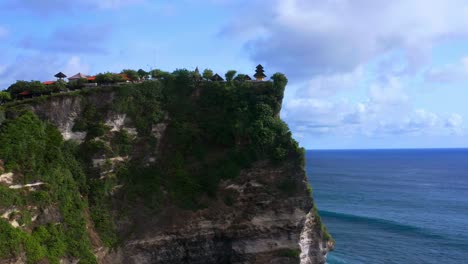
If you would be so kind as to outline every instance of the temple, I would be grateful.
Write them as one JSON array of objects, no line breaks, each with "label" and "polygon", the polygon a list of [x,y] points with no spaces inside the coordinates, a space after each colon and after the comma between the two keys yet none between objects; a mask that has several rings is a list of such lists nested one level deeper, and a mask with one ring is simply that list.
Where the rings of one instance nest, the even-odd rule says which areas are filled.
[{"label": "temple", "polygon": [[260,63],[256,68],[256,72],[254,76],[256,79],[256,81],[264,81],[266,77],[265,73],[264,75],[264,70],[262,65]]}]

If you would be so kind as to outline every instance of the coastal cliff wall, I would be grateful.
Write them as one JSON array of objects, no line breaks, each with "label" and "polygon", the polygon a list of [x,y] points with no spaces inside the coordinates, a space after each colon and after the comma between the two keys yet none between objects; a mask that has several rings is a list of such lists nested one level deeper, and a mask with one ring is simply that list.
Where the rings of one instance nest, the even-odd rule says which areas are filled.
[{"label": "coastal cliff wall", "polygon": [[[169,80],[62,94],[43,99],[9,105],[2,110],[6,119],[0,131],[6,135],[17,120],[50,123],[66,141],[59,147],[73,143],[73,154],[85,177],[72,176],[77,188],[68,190],[77,192],[78,209],[87,238],[84,252],[75,252],[67,247],[73,246],[65,239],[62,251],[50,257],[52,245],[36,258],[42,261],[69,263],[204,263],[325,263],[327,252],[333,248],[333,242],[322,224],[314,206],[304,169],[304,152],[293,139],[287,127],[279,118],[283,91],[287,81],[282,75],[276,75],[273,82],[239,83],[193,82],[181,72]],[[67,232],[67,209],[59,202],[13,201],[0,204],[0,212],[11,227],[2,227],[18,239],[19,250],[0,250],[0,263],[31,263],[31,250],[21,239],[35,235],[44,225],[50,234],[51,222],[62,227]],[[42,178],[29,168],[16,165],[0,145],[1,177],[11,179],[0,181],[0,194],[17,195],[11,187],[20,184],[41,183],[44,187],[23,190],[22,196],[37,192],[47,192],[53,189],[51,182],[61,178]],[[39,117],[42,122],[28,116],[30,111]],[[84,257],[86,249],[97,258]],[[21,223],[11,226],[19,218]],[[20,213],[11,216],[12,210]],[[48,170],[39,166],[41,172]],[[51,141],[45,136],[44,142]]]}]

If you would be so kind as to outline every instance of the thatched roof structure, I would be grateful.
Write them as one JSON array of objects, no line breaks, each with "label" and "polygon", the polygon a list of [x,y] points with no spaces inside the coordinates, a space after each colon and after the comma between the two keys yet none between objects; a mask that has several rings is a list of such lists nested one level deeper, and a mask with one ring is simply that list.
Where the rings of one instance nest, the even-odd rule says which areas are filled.
[{"label": "thatched roof structure", "polygon": [[216,73],[216,74],[212,76],[210,80],[213,81],[224,81],[224,80],[221,76]]},{"label": "thatched roof structure", "polygon": [[60,72],[55,75],[53,76],[60,79],[66,78],[67,77],[64,73]]},{"label": "thatched roof structure", "polygon": [[82,78],[87,79],[88,77],[88,76],[81,73],[78,73],[68,78],[69,80],[73,80],[84,79]]}]

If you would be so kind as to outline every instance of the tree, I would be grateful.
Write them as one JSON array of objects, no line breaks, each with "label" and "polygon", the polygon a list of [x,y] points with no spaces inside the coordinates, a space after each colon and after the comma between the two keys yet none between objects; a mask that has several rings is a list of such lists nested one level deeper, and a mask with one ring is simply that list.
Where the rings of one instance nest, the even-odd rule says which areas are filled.
[{"label": "tree", "polygon": [[182,86],[182,87],[185,86],[189,85],[192,81],[194,79],[190,78],[192,77],[192,73],[186,69],[176,69],[172,74],[173,78],[174,76],[177,83],[178,83],[179,87]]},{"label": "tree", "polygon": [[212,78],[213,76],[214,75],[212,70],[210,69],[206,69],[204,70],[202,75],[204,79],[208,80]]},{"label": "tree", "polygon": [[244,74],[239,74],[233,79],[236,81],[244,81],[246,77],[246,75]]},{"label": "tree", "polygon": [[66,82],[64,80],[60,79],[54,83],[50,85],[50,88],[52,92],[56,92],[65,91],[66,89]]},{"label": "tree", "polygon": [[84,85],[88,83],[88,82],[87,78],[81,78],[77,80],[77,83],[80,88],[82,88],[86,86]]},{"label": "tree", "polygon": [[201,75],[198,69],[198,67],[196,67],[195,71],[192,72],[192,78],[196,81],[200,81],[201,79]]},{"label": "tree", "polygon": [[12,84],[7,90],[12,96],[14,96],[24,91],[29,91],[30,87],[29,82],[20,80],[19,80],[15,82],[17,83]]},{"label": "tree", "polygon": [[159,79],[167,78],[170,74],[169,72],[166,72],[159,69],[154,69],[156,70],[152,70],[151,73],[152,78]]},{"label": "tree", "polygon": [[137,71],[129,69],[125,69],[123,70],[122,70],[121,74],[125,74],[130,80],[131,81],[138,81],[140,77],[140,76]]},{"label": "tree", "polygon": [[5,91],[1,91],[0,94],[0,104],[2,104],[6,102],[11,100],[12,98],[11,99],[11,95],[10,93]]},{"label": "tree", "polygon": [[112,83],[125,82],[126,82],[126,80],[123,75],[119,74],[112,74]]},{"label": "tree", "polygon": [[100,73],[96,75],[95,81],[99,84],[107,84],[114,83],[114,78],[112,73],[108,72],[104,73]]},{"label": "tree", "polygon": [[270,78],[272,79],[275,86],[282,87],[286,86],[287,82],[288,84],[288,80],[287,78],[284,74],[280,73],[276,73]]},{"label": "tree", "polygon": [[34,94],[40,94],[46,92],[47,90],[45,86],[42,82],[38,81],[31,81],[29,84],[29,91]]},{"label": "tree", "polygon": [[237,72],[234,70],[230,70],[225,74],[226,80],[227,81],[229,82],[233,80],[235,75],[236,75]]},{"label": "tree", "polygon": [[149,73],[143,70],[144,69],[139,69],[137,72],[140,78],[143,79],[147,79],[149,74]]}]

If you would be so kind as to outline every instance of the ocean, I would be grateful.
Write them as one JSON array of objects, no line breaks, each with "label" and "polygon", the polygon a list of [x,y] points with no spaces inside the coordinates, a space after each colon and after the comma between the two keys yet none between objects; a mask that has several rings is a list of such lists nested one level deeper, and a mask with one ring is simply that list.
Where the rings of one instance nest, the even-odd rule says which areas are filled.
[{"label": "ocean", "polygon": [[468,149],[420,149],[418,150],[311,150],[306,153],[308,179],[313,189],[313,195],[323,221],[336,241],[335,250],[328,255],[328,264],[384,263],[436,263],[440,264],[455,263],[468,263]]}]

